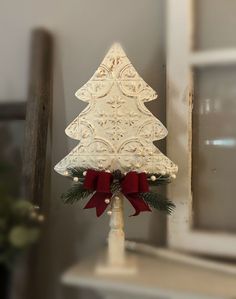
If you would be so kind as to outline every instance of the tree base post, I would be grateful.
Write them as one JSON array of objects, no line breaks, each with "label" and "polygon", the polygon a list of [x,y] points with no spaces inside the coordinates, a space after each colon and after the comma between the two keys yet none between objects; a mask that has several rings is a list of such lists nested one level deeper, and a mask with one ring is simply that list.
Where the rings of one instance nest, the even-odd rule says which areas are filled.
[{"label": "tree base post", "polygon": [[112,197],[112,212],[110,222],[110,229],[108,237],[108,249],[106,254],[105,261],[101,262],[96,268],[96,273],[101,274],[121,274],[128,275],[137,273],[137,269],[135,265],[134,261],[130,261],[129,257],[125,253],[125,237],[124,228],[123,205],[123,200],[124,196],[120,192]]}]

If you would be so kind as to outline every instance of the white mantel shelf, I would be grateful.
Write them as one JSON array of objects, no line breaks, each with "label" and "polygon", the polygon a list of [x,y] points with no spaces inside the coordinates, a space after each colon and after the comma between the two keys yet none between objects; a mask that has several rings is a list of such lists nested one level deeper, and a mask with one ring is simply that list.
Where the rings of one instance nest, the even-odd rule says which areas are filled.
[{"label": "white mantel shelf", "polygon": [[185,299],[221,299],[225,298],[236,299],[236,275],[214,270],[204,269],[204,267],[189,265],[179,262],[172,261],[165,258],[158,258],[142,255],[135,253],[129,253],[128,259],[135,259],[139,273],[135,275],[123,276],[114,275],[106,276],[97,275],[94,270],[98,260],[102,260],[98,256],[82,261],[68,270],[62,277],[63,283],[69,286],[91,289],[103,294],[105,298],[120,298],[121,294],[123,298],[136,298]]}]

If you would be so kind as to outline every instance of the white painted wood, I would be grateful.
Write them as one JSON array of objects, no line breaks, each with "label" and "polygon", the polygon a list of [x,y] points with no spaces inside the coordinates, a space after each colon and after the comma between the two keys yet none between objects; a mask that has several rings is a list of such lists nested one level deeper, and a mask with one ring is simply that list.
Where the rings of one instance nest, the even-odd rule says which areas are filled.
[{"label": "white painted wood", "polygon": [[178,262],[189,265],[190,266],[199,266],[204,269],[212,270],[220,272],[227,274],[232,274],[236,275],[236,263],[233,265],[222,262],[210,260],[203,258],[171,250],[167,248],[160,248],[152,246],[147,244],[134,242],[135,241],[125,241],[125,247],[129,250],[136,252],[143,253],[141,254],[146,254],[160,258],[164,258],[169,260],[172,261]]},{"label": "white painted wood", "polygon": [[112,298],[111,294],[132,298],[136,296],[143,299],[147,298],[190,299],[211,299],[236,298],[236,276],[206,269],[199,266],[189,266],[184,263],[178,262],[160,257],[156,258],[143,255],[130,253],[128,258],[136,258],[138,270],[140,268],[138,275],[126,276],[115,275],[105,276],[98,275],[93,271],[97,260],[101,258],[99,255],[84,261],[68,270],[62,277],[62,282],[68,285],[76,287],[89,288],[103,294],[109,294],[108,298]]},{"label": "white painted wood", "polygon": [[99,260],[98,265],[95,270],[97,274],[116,275],[114,274],[125,275],[134,275],[137,271],[134,261],[130,261],[126,256],[125,251],[125,237],[124,228],[123,203],[124,197],[122,193],[118,193],[113,196],[112,201],[112,210],[110,221],[110,229],[108,237],[108,250],[105,256],[102,260]]},{"label": "white painted wood", "polygon": [[[99,296],[100,295],[102,299],[119,299],[121,298],[121,294],[120,292],[116,292],[104,290],[100,290],[99,292]],[[122,299],[144,299],[142,295],[140,296],[136,294],[134,295],[122,293]],[[163,296],[162,298],[158,297],[160,298],[155,298],[158,299],[163,299]]]},{"label": "white painted wood", "polygon": [[202,66],[221,65],[236,64],[236,49],[222,49],[220,50],[215,50],[199,51],[190,53],[189,60],[189,64],[192,66]]},{"label": "white painted wood", "polygon": [[169,136],[167,140],[167,155],[179,165],[179,171],[177,179],[173,183],[168,185],[168,197],[176,203],[176,209],[172,216],[168,217],[168,244],[170,248],[198,253],[224,257],[236,257],[236,235],[227,233],[198,230],[193,229],[192,212],[193,209],[192,202],[191,177],[192,165],[191,157],[192,153],[192,93],[193,87],[192,72],[191,65],[212,65],[220,62],[224,63],[235,60],[235,50],[215,51],[193,53],[192,50],[193,31],[192,0],[168,0],[167,11],[168,15],[167,34],[167,125],[169,132]]},{"label": "white painted wood", "polygon": [[112,200],[112,212],[110,220],[110,230],[108,238],[108,263],[112,266],[123,266],[125,262],[125,251],[124,244],[125,236],[123,228],[124,228],[123,206],[123,198],[121,194],[118,195],[120,196],[116,195]]},{"label": "white painted wood", "polygon": [[174,201],[176,205],[176,209],[172,216],[168,218],[168,243],[171,248],[175,248],[184,249],[179,239],[189,232],[191,219],[191,203],[192,199],[191,190],[191,130],[192,82],[191,73],[186,59],[189,55],[191,46],[191,31],[189,26],[190,22],[190,13],[191,9],[189,0],[182,0],[178,1],[172,0],[168,0],[167,13],[168,11],[167,42],[167,123],[169,134],[167,141],[167,150],[168,154],[179,166],[178,178],[168,186],[168,197]]},{"label": "white painted wood", "polygon": [[[169,245],[173,248],[180,249],[185,251],[189,251],[200,254],[205,254],[222,257],[235,258],[236,254],[236,238],[234,234],[230,234],[219,232],[202,231],[198,230],[193,230],[189,224],[188,226],[188,232],[184,233],[178,232],[179,233],[173,241],[173,234],[172,237],[172,245]],[[178,230],[176,228],[176,233]]]}]

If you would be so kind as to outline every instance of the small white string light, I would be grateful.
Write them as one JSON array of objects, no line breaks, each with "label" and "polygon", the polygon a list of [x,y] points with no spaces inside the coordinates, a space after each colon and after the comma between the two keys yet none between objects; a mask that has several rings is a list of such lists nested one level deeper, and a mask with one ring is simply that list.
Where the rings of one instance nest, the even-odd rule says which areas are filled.
[{"label": "small white string light", "polygon": [[79,178],[78,177],[74,177],[73,180],[74,182],[78,182],[79,180]]}]

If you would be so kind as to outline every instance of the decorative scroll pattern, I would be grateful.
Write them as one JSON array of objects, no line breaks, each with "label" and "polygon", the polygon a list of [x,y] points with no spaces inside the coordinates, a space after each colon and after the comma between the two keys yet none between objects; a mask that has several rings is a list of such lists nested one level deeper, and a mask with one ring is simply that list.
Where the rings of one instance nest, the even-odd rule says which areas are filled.
[{"label": "decorative scroll pattern", "polygon": [[178,167],[165,156],[153,145],[153,141],[165,138],[167,134],[167,130],[157,118],[144,106],[144,102],[157,98],[155,91],[140,77],[126,56],[123,50],[119,44],[115,44],[111,48],[96,72],[90,80],[81,88],[76,92],[76,96],[80,99],[89,103],[85,110],[66,128],[66,134],[73,139],[80,140],[79,145],[75,148],[63,159],[55,166],[55,170],[63,175],[68,167],[82,167],[87,168],[112,170],[119,169],[123,172],[134,170],[141,172],[145,171],[156,173],[175,174]]}]

